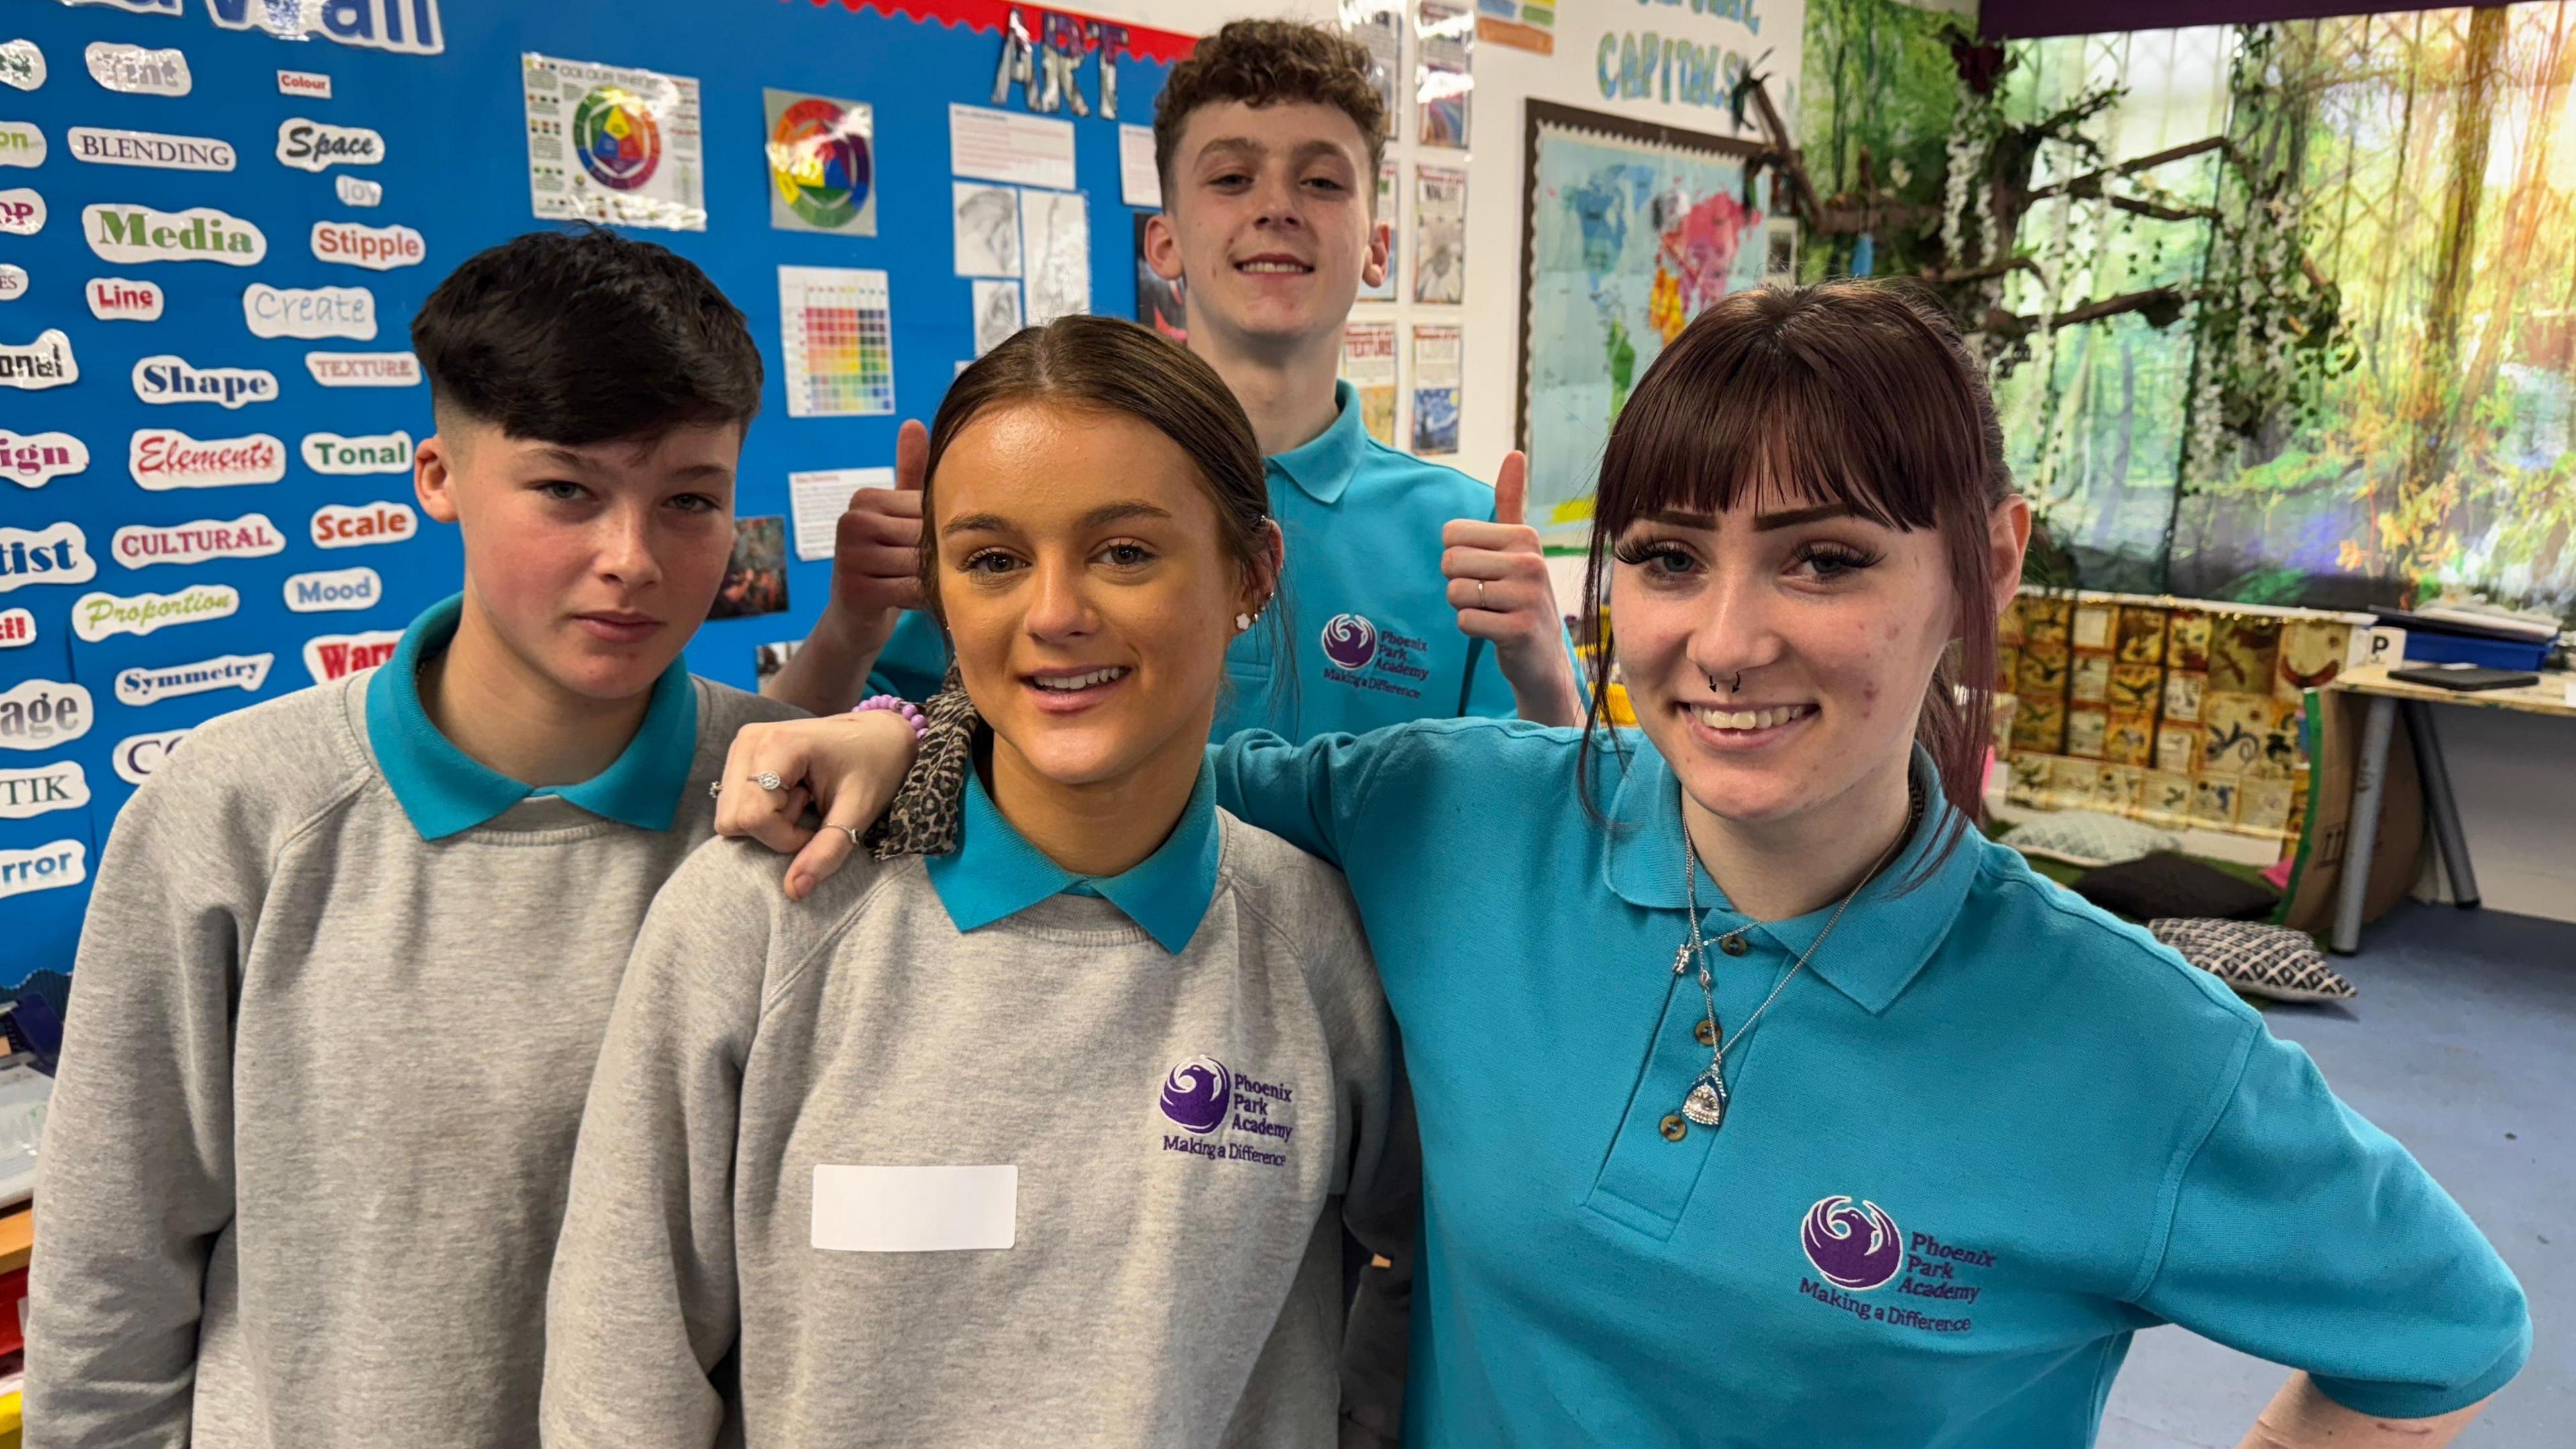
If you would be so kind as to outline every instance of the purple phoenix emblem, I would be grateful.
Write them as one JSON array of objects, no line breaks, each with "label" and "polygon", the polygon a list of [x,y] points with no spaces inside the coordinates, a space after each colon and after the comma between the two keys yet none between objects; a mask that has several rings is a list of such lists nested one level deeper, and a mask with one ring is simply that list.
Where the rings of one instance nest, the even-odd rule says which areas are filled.
[{"label": "purple phoenix emblem", "polygon": [[1341,613],[1329,620],[1322,631],[1321,642],[1324,653],[1335,664],[1345,669],[1356,670],[1368,664],[1374,656],[1377,646],[1377,630],[1367,618],[1353,613]]},{"label": "purple phoenix emblem", "polygon": [[1801,1236],[1805,1255],[1821,1275],[1840,1288],[1862,1292],[1878,1287],[1895,1277],[1903,1261],[1902,1236],[1892,1218],[1874,1202],[1864,1200],[1856,1209],[1850,1196],[1833,1195],[1820,1200],[1805,1215]]},{"label": "purple phoenix emblem", "polygon": [[1171,1071],[1161,1092],[1160,1108],[1167,1117],[1194,1134],[1204,1134],[1216,1129],[1224,1120],[1231,1098],[1231,1074],[1227,1068],[1212,1057],[1198,1056],[1181,1063]]}]

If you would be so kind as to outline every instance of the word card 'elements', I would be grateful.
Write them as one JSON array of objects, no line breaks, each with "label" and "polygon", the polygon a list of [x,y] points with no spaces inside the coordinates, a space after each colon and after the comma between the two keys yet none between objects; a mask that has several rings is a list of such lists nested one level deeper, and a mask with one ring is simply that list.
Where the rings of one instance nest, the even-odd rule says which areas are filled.
[{"label": "word card 'elements'", "polygon": [[90,455],[83,441],[67,433],[56,431],[22,435],[0,429],[0,475],[27,489],[41,488],[55,477],[81,473],[89,467]]},{"label": "word card 'elements'", "polygon": [[83,292],[93,318],[103,321],[125,321],[148,322],[160,319],[164,312],[166,296],[156,283],[118,277],[92,278]]},{"label": "word card 'elements'", "polygon": [[152,404],[212,403],[231,411],[250,404],[274,401],[279,395],[279,384],[274,374],[264,369],[223,367],[199,368],[174,355],[162,354],[138,359],[132,371],[133,390],[140,401]]},{"label": "word card 'elements'", "polygon": [[85,205],[82,214],[83,235],[94,254],[107,261],[130,263],[194,261],[211,261],[233,266],[254,266],[267,256],[267,241],[258,227],[215,208],[199,207],[177,212],[165,212],[128,202]]},{"label": "word card 'elements'", "polygon": [[78,381],[79,370],[67,336],[58,329],[46,329],[32,342],[22,345],[0,344],[0,386],[29,390],[42,390],[66,385]]},{"label": "word card 'elements'", "polygon": [[377,309],[374,295],[364,287],[277,288],[263,283],[251,283],[243,291],[242,302],[246,328],[256,337],[312,340],[336,337],[370,342],[378,335]]},{"label": "word card 'elements'", "polygon": [[404,387],[418,385],[423,379],[416,354],[404,351],[384,353],[311,352],[306,354],[306,365],[314,380],[325,387]]},{"label": "word card 'elements'", "polygon": [[374,227],[348,222],[315,222],[311,234],[311,251],[320,260],[381,271],[421,264],[427,252],[423,234],[405,225]]},{"label": "word card 'elements'", "polygon": [[126,597],[96,591],[82,596],[72,605],[72,628],[79,639],[92,644],[116,635],[144,636],[172,626],[210,621],[232,616],[239,607],[239,591],[230,585],[197,585],[172,594],[145,593]]},{"label": "word card 'elements'", "polygon": [[375,166],[385,158],[386,146],[382,134],[370,128],[339,126],[298,117],[281,122],[277,131],[276,158],[282,165],[316,174],[334,165]]},{"label": "word card 'elements'", "polygon": [[232,438],[198,440],[174,429],[146,428],[131,434],[128,471],[136,484],[148,491],[157,491],[276,483],[283,479],[287,458],[285,446],[277,437],[262,433]]},{"label": "word card 'elements'", "polygon": [[192,77],[186,57],[177,49],[148,49],[141,46],[93,41],[85,50],[85,64],[93,80],[104,89],[123,93],[168,96],[186,96],[192,88]]}]

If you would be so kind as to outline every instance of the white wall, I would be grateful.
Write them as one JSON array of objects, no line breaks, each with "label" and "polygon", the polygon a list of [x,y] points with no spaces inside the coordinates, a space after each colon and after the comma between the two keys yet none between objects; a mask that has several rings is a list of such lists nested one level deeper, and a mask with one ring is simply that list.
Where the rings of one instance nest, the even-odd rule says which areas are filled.
[{"label": "white wall", "polygon": [[[2576,721],[2473,707],[2435,707],[2436,722],[2483,905],[2488,909],[2576,922]],[[2432,899],[2448,899],[2447,885],[2428,849],[2425,876],[2418,893]]]}]

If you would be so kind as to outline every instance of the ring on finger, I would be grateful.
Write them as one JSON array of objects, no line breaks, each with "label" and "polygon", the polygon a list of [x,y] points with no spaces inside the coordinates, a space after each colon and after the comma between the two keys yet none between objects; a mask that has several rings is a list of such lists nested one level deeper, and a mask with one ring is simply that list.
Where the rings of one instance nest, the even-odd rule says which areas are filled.
[{"label": "ring on finger", "polygon": [[831,825],[827,828],[846,833],[854,849],[864,844],[864,826]]},{"label": "ring on finger", "polygon": [[1486,582],[1480,579],[1477,582],[1477,607],[1481,610],[1487,608],[1486,595]]},{"label": "ring on finger", "polygon": [[781,776],[773,771],[764,771],[747,777],[765,791],[776,793],[784,791],[785,785]]}]

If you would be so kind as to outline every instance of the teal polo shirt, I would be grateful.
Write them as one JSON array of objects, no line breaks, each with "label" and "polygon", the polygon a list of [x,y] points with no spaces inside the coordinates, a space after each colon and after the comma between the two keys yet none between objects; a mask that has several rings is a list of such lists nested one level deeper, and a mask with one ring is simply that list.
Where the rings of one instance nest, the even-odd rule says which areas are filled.
[{"label": "teal polo shirt", "polygon": [[[2326,1394],[2363,1414],[2424,1418],[2481,1400],[2514,1377],[2531,1343],[2523,1293],[2474,1224],[2400,1145],[2337,1101],[2311,1060],[2207,974],[2031,872],[2017,854],[1968,831],[1945,858],[1930,853],[1947,805],[1849,912],[1728,1060],[1731,1110],[1715,1132],[1677,1116],[1710,1051],[1694,1035],[1705,1011],[1696,976],[1673,971],[1687,929],[1678,781],[1641,736],[1578,766],[1577,732],[1510,722],[1452,720],[1293,745],[1253,733],[1212,751],[1220,805],[1344,869],[1384,980],[1418,1107],[1425,1180],[1406,1442],[1426,1446],[1867,1446],[1871,1449],[2021,1449],[2089,1444],[2133,1333],[2168,1321],[2314,1376]],[[1743,1024],[1823,929],[1828,911],[1766,925],[1737,914],[1703,877],[1708,936],[1745,931],[1742,955],[1711,951],[1720,1019]],[[1941,799],[1928,759],[1917,758],[1928,800]]]},{"label": "teal polo shirt", "polygon": [[1083,877],[1066,870],[1034,847],[999,811],[974,771],[968,772],[958,850],[925,858],[929,882],[961,934],[1006,918],[1061,893],[1105,897],[1170,954],[1183,952],[1205,915],[1216,888],[1221,851],[1212,774],[1203,763],[1198,781],[1172,834],[1144,861],[1114,877]]},{"label": "teal polo shirt", "polygon": [[425,841],[443,839],[483,824],[530,796],[553,795],[600,817],[656,832],[670,828],[697,749],[698,701],[684,662],[675,660],[656,681],[637,734],[609,766],[591,779],[572,785],[534,788],[491,769],[458,749],[429,718],[420,700],[417,673],[424,658],[444,650],[455,634],[461,614],[461,594],[432,605],[408,626],[392,657],[369,679],[365,704],[368,738],[380,769],[409,821]]},{"label": "teal polo shirt", "polygon": [[[1459,472],[1384,446],[1367,435],[1352,388],[1339,383],[1337,420],[1308,444],[1265,460],[1271,510],[1285,538],[1284,619],[1276,629],[1268,620],[1235,640],[1228,657],[1229,685],[1213,730],[1219,740],[1246,728],[1264,728],[1298,739],[1336,732],[1358,733],[1410,720],[1467,716],[1512,717],[1517,705],[1488,644],[1460,633],[1441,570],[1442,530],[1453,519],[1494,517],[1493,489]],[[901,620],[875,666],[870,688],[920,701],[935,693],[947,669],[947,647],[929,616],[911,611]]]}]

